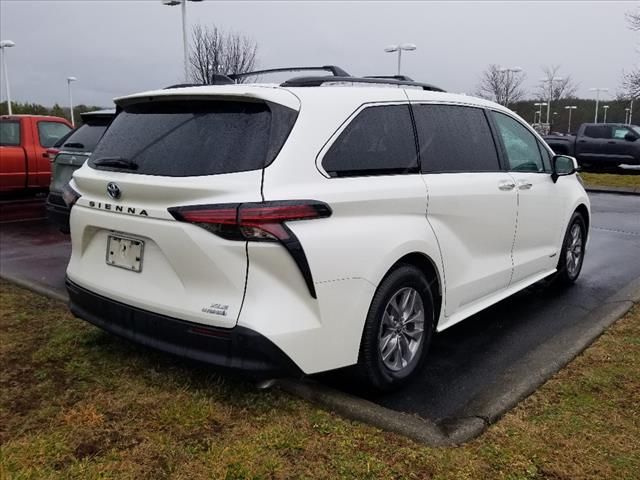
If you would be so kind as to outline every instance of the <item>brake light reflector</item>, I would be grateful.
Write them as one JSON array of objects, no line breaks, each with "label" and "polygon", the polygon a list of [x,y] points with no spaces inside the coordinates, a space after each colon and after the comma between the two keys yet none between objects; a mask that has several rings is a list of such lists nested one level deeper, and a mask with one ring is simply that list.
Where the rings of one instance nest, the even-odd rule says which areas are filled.
[{"label": "brake light reflector", "polygon": [[284,246],[294,259],[302,274],[312,296],[316,299],[316,294],[307,260],[301,245],[297,238],[287,226],[285,222],[294,221],[316,219],[329,217],[332,212],[330,207],[325,203],[313,200],[288,200],[286,201],[271,201],[256,203],[205,205],[177,207],[169,208],[169,212],[176,220],[195,224],[219,236],[229,240],[262,241],[278,241]]},{"label": "brake light reflector", "polygon": [[75,190],[67,183],[62,191],[62,198],[66,205],[71,209],[73,206],[81,196],[81,195]]},{"label": "brake light reflector", "polygon": [[45,155],[49,158],[50,162],[54,162],[56,157],[60,150],[56,148],[48,148],[45,153]]}]

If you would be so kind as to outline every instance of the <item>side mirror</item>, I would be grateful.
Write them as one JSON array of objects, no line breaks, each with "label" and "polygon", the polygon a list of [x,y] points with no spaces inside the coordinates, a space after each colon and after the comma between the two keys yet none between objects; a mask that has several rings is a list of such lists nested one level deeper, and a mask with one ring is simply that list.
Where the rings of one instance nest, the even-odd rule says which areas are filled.
[{"label": "side mirror", "polygon": [[579,168],[579,166],[576,159],[573,157],[565,155],[556,155],[552,157],[552,179],[554,183],[557,182],[558,177],[571,175],[577,172]]},{"label": "side mirror", "polygon": [[624,140],[632,142],[636,141],[638,138],[638,136],[631,132],[629,132],[624,136]]}]

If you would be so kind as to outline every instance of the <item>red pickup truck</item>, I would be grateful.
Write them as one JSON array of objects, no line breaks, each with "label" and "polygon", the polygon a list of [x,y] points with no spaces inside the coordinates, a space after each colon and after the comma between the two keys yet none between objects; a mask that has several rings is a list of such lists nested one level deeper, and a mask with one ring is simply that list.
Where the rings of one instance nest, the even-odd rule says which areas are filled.
[{"label": "red pickup truck", "polygon": [[9,192],[15,192],[40,189],[45,190],[49,187],[51,172],[50,158],[47,149],[54,146],[59,139],[71,131],[71,125],[66,119],[50,116],[24,115],[2,115],[0,119],[0,193]]}]

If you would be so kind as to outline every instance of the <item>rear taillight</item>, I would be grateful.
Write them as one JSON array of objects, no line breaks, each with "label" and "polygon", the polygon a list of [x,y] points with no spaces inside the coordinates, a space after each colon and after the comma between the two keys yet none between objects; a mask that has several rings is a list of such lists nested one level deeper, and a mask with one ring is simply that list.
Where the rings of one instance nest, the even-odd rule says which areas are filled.
[{"label": "rear taillight", "polygon": [[81,196],[78,192],[71,187],[70,184],[66,184],[62,191],[62,196],[63,200],[67,206],[71,209],[73,206]]},{"label": "rear taillight", "polygon": [[52,163],[53,162],[54,162],[56,157],[60,150],[56,148],[48,148],[46,151],[46,155]]},{"label": "rear taillight", "polygon": [[300,243],[292,231],[287,227],[286,222],[293,221],[316,219],[329,217],[332,212],[329,206],[322,202],[311,200],[295,200],[291,201],[272,201],[257,203],[202,205],[169,208],[169,211],[176,220],[195,224],[221,237],[231,240],[262,241],[278,241],[286,248],[298,265],[312,296],[316,299],[316,294],[306,256]]}]

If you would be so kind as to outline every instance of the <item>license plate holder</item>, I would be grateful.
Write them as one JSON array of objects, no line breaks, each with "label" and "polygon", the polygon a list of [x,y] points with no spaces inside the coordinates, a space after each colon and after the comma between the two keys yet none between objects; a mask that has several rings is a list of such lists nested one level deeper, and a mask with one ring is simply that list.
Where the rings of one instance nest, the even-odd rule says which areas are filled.
[{"label": "license plate holder", "polygon": [[117,234],[110,234],[107,239],[106,258],[107,265],[124,269],[133,272],[140,273],[142,270],[144,247],[144,241],[140,239]]}]

